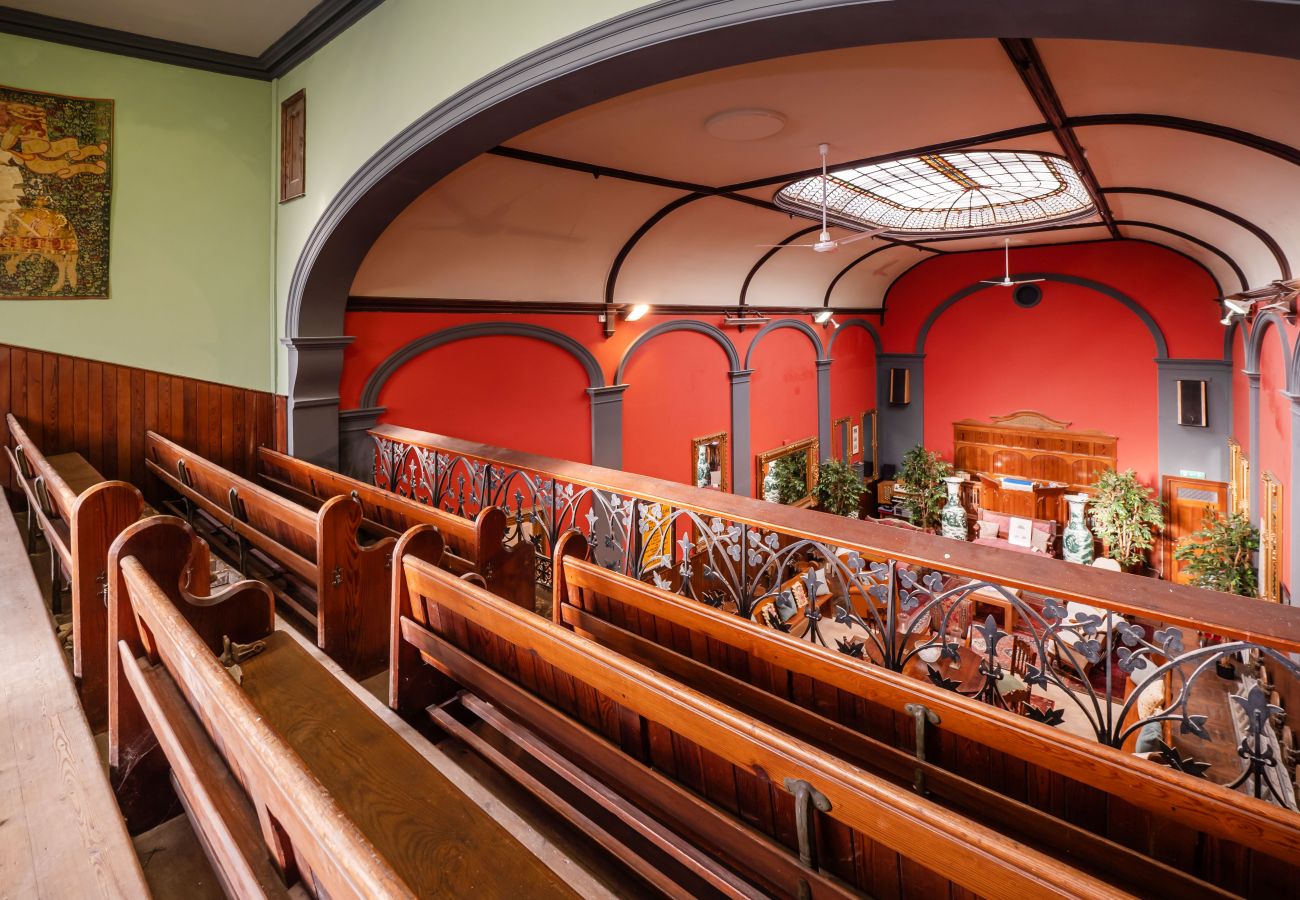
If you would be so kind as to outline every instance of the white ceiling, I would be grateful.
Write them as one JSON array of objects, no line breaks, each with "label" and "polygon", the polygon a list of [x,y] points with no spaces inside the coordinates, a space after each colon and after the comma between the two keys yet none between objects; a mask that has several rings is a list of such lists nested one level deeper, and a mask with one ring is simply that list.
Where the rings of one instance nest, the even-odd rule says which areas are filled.
[{"label": "white ceiling", "polygon": [[43,15],[125,32],[247,56],[258,56],[306,15],[321,0],[144,0],[4,0],[5,6]]},{"label": "white ceiling", "polygon": [[[767,204],[786,176],[817,165],[817,143],[829,141],[834,164],[1044,123],[1041,114],[999,42],[991,39],[900,44],[810,54],[725,69],[654,86],[574,112],[506,141],[509,148],[671,180],[681,185],[651,185],[486,154],[428,189],[376,241],[352,288],[355,295],[599,302],[621,247],[629,246],[618,274],[614,301],[736,306],[746,277],[771,244],[813,223],[787,214],[719,197],[696,198],[664,216],[635,241],[629,240],[658,210],[700,185],[712,189],[766,179],[743,195]],[[1195,119],[1300,147],[1300,62],[1240,53],[1139,44],[1048,40],[1035,42],[1067,116],[1142,114]],[[1101,186],[1155,189],[1193,197],[1251,221],[1270,234],[1300,271],[1300,222],[1293,199],[1300,195],[1300,165],[1221,137],[1151,125],[1093,124],[1075,130]],[[757,306],[819,306],[828,294],[836,307],[878,308],[893,279],[930,253],[872,238],[824,255],[797,248],[782,248],[754,272],[745,301]],[[1187,234],[1192,241],[1143,224],[1121,226],[1121,236],[1164,244],[1202,263],[1228,292],[1244,287],[1231,266],[1200,240],[1232,258],[1253,288],[1283,276],[1277,260],[1259,237],[1224,216],[1175,200],[1130,193],[1106,196],[1116,220],[1150,223]],[[748,108],[775,110],[788,120],[784,131],[762,140],[735,143],[710,136],[703,123],[719,111]],[[1077,228],[1020,235],[1026,245],[1110,238],[1097,221]],[[968,146],[1064,152],[1051,131]],[[930,243],[935,250],[958,252],[1000,247],[1001,236]]]}]

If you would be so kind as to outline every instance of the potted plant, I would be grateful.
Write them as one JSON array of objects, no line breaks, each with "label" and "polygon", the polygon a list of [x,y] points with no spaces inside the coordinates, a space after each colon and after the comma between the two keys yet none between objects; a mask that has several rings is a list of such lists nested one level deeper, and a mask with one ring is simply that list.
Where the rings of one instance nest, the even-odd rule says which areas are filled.
[{"label": "potted plant", "polygon": [[911,523],[927,530],[934,530],[940,525],[941,510],[946,501],[947,491],[943,479],[952,474],[952,466],[941,458],[937,453],[926,450],[922,445],[916,445],[904,454],[896,481],[903,489],[911,501]]},{"label": "potted plant", "polygon": [[1199,530],[1190,536],[1176,548],[1174,555],[1176,560],[1187,564],[1186,569],[1193,585],[1200,588],[1251,597],[1257,594],[1257,579],[1252,557],[1259,546],[1259,531],[1240,513],[1224,517],[1210,510]]},{"label": "potted plant", "polygon": [[778,458],[772,465],[770,475],[772,488],[779,503],[788,505],[796,503],[801,500],[808,494],[807,481],[807,457],[805,453],[800,452]]},{"label": "potted plant", "polygon": [[1109,556],[1125,570],[1130,570],[1144,559],[1144,553],[1154,545],[1154,533],[1164,528],[1161,504],[1152,498],[1150,489],[1138,481],[1134,471],[1130,469],[1121,473],[1111,470],[1104,471],[1094,486],[1094,496],[1091,503],[1092,530],[1108,549]]},{"label": "potted plant", "polygon": [[813,492],[820,508],[834,514],[854,518],[858,518],[860,500],[865,488],[860,478],[850,465],[840,460],[826,460],[819,465],[818,479]]}]

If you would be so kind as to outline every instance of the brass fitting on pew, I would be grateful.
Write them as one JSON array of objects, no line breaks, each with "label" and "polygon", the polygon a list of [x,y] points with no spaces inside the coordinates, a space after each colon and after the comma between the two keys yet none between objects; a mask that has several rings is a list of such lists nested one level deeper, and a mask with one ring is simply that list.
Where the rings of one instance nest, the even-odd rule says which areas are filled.
[{"label": "brass fitting on pew", "polygon": [[[794,795],[796,808],[796,823],[800,861],[804,867],[814,870],[818,869],[815,849],[813,842],[812,812],[814,808],[819,811],[828,812],[833,808],[828,798],[805,780],[790,778],[784,780],[784,788]],[[804,881],[801,885],[801,896],[806,888]]]},{"label": "brass fitting on pew", "polygon": [[[904,711],[914,718],[916,730],[916,749],[915,754],[918,761],[924,762],[926,758],[925,754],[926,724],[936,725],[940,723],[940,718],[937,713],[918,703],[909,703],[904,706]],[[914,786],[918,793],[924,796],[927,792],[925,785],[925,773],[919,766],[914,773]]]}]

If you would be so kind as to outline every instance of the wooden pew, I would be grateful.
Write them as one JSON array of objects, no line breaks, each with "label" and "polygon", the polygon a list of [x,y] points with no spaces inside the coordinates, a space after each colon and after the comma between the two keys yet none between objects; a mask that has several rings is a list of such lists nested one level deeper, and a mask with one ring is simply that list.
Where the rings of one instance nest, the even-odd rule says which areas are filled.
[{"label": "wooden pew", "polygon": [[190,504],[191,519],[216,526],[204,536],[216,542],[226,534],[235,535],[238,550],[226,550],[239,558],[244,574],[253,562],[276,574],[275,594],[316,630],[318,645],[356,678],[365,678],[385,668],[389,635],[389,569],[394,540],[389,536],[363,547],[357,539],[364,518],[361,502],[349,495],[335,496],[311,510],[230,472],[155,433],[146,432],[146,468]]},{"label": "wooden pew", "polygon": [[[1300,853],[1300,821],[1274,808],[1250,802],[1215,785],[1137,760],[1118,750],[1049,727],[781,633],[605,569],[587,560],[586,545],[577,534],[563,538],[556,560],[554,615],[567,628],[855,763],[896,778],[919,779],[927,791],[953,809],[1147,895],[1208,896],[1227,891],[1254,894],[1300,883],[1300,868],[1284,863]],[[935,713],[939,723],[926,726],[925,761],[916,759],[918,705]]]},{"label": "wooden pew", "polygon": [[69,576],[73,643],[73,669],[86,715],[93,731],[103,730],[107,714],[107,631],[105,613],[108,550],[114,539],[143,513],[144,503],[140,491],[128,482],[104,480],[78,453],[46,457],[11,413],[5,419],[15,445],[5,449],[29,508],[29,543],[33,523],[47,539],[52,559],[52,597],[58,611],[60,570]]},{"label": "wooden pew", "polygon": [[1104,882],[987,828],[581,637],[422,561],[398,543],[393,634],[412,652],[394,654],[394,708],[410,713],[425,707],[436,725],[471,745],[657,888],[670,896],[774,896],[815,898],[858,895],[913,897],[949,896],[965,889],[983,897],[1129,896]]},{"label": "wooden pew", "polygon": [[[129,818],[138,826],[160,813],[158,799],[169,796],[168,779],[196,830],[227,894],[232,897],[303,896],[289,891],[299,883],[312,895],[334,899],[443,896],[532,897],[573,896],[559,878],[454,786],[319,663],[293,636],[275,629],[273,591],[258,582],[242,582],[209,599],[193,598],[177,587],[198,539],[181,518],[157,517],[129,528],[113,546],[110,603],[114,649],[113,714],[110,724],[110,767]],[[239,663],[238,680],[218,657],[226,639],[262,648]],[[436,533],[424,532],[411,549],[434,560],[442,550]]]},{"label": "wooden pew", "polygon": [[281,495],[311,509],[317,508],[330,498],[340,495],[354,495],[362,505],[365,528],[378,536],[396,537],[414,525],[427,524],[436,527],[446,543],[442,566],[457,575],[473,572],[483,577],[489,590],[527,609],[534,609],[536,594],[536,557],[532,546],[525,541],[509,547],[504,544],[508,525],[505,513],[495,506],[484,509],[471,520],[378,488],[372,485],[263,447],[258,449],[257,468],[262,483]]}]

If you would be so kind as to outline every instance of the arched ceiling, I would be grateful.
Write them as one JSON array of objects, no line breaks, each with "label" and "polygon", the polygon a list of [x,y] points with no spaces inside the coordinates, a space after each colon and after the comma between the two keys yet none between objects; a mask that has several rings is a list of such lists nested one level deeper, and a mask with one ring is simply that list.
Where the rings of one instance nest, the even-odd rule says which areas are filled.
[{"label": "arched ceiling", "polygon": [[[922,150],[982,147],[1041,150],[1072,158],[1100,197],[1099,215],[1084,222],[1016,234],[1013,245],[1138,238],[1167,246],[1205,266],[1226,293],[1261,286],[1300,270],[1300,221],[1293,202],[1300,188],[1300,61],[1251,54],[1161,45],[1070,40],[987,40],[910,43],[822,52],[727,68],[650,87],[579,110],[519,135],[434,184],[391,224],[371,249],[353,283],[353,297],[598,303],[602,302],[721,307],[879,309],[890,284],[905,270],[936,254],[999,247],[1003,236],[899,242],[882,235],[822,255],[793,245],[771,250],[757,245],[810,240],[812,222],[775,209],[772,195],[787,182],[816,170],[818,142],[830,143],[832,165],[909,155]],[[704,123],[718,112],[739,109],[775,110],[787,120],[781,132],[757,141],[728,141],[711,136]]]}]

